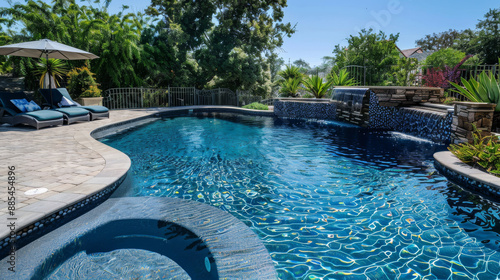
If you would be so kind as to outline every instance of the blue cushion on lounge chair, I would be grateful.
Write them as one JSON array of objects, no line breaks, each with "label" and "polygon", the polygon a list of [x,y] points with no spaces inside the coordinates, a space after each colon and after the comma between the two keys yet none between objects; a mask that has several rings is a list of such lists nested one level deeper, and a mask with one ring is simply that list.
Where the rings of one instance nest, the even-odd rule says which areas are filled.
[{"label": "blue cushion on lounge chair", "polygon": [[93,105],[91,106],[80,106],[77,108],[82,108],[92,112],[95,113],[104,113],[109,111],[110,110],[106,107],[98,105]]},{"label": "blue cushion on lounge chair", "polygon": [[[58,118],[62,118],[62,116],[60,112],[58,112],[50,110],[37,110],[39,111],[34,111],[30,112],[22,113],[23,114],[31,116],[35,118],[39,121],[44,121],[58,119]],[[22,114],[17,114],[20,115]]]},{"label": "blue cushion on lounge chair", "polygon": [[83,116],[88,114],[89,113],[88,110],[82,109],[84,108],[74,107],[66,107],[62,108],[59,108],[55,109],[55,110],[67,115],[71,118],[72,117]]},{"label": "blue cushion on lounge chair", "polygon": [[31,112],[41,110],[41,107],[32,100],[31,100],[26,107],[27,111],[27,112]]},{"label": "blue cushion on lounge chair", "polygon": [[10,102],[16,106],[21,112],[27,112],[28,110],[29,102],[24,98],[22,99],[11,99]]}]

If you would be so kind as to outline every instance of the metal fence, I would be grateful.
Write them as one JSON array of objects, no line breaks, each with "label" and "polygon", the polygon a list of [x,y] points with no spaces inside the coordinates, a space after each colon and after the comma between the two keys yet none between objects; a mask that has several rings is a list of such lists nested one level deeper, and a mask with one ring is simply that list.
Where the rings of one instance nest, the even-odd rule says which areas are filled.
[{"label": "metal fence", "polygon": [[236,91],[236,93],[226,88],[222,88],[207,90],[199,90],[193,87],[169,87],[165,89],[143,88],[112,88],[103,92],[103,101],[105,106],[111,109],[130,109],[137,108],[160,107],[190,106],[195,105],[218,105],[241,106],[260,101],[263,97],[252,95],[250,91]]},{"label": "metal fence", "polygon": [[[397,71],[396,65],[387,65],[386,67],[382,67],[377,70],[373,67],[354,65],[349,65],[342,68],[347,70],[349,73],[349,78],[354,78],[358,85],[362,86],[369,85],[379,85],[378,82],[386,81],[389,76],[394,72]],[[485,71],[494,74],[497,78],[500,77],[500,69],[499,65],[470,65],[464,64],[459,70],[460,76],[468,80],[472,77],[477,77],[481,72]],[[411,74],[415,74],[415,79],[409,82],[408,86],[424,86],[425,82],[423,78],[431,67],[424,65],[420,65],[416,70],[411,71]]]}]

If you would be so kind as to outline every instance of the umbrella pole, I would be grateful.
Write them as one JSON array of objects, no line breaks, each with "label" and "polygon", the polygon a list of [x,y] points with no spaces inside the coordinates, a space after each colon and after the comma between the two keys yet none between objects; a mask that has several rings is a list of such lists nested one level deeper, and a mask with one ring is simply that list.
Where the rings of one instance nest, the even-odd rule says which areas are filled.
[{"label": "umbrella pole", "polygon": [[50,101],[50,105],[49,105],[52,109],[53,103],[52,91],[51,86],[51,76],[50,65],[48,59],[48,52],[46,52],[46,59],[47,67],[47,71],[49,82],[49,89]]}]

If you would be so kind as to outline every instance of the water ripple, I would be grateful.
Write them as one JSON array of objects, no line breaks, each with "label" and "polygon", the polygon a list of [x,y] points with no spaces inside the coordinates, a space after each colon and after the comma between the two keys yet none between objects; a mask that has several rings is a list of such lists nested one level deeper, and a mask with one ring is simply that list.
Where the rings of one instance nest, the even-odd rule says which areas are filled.
[{"label": "water ripple", "polygon": [[485,200],[454,185],[435,172],[431,155],[444,147],[388,133],[371,131],[354,127],[275,120],[269,118],[234,116],[221,114],[216,117],[180,118],[162,120],[128,133],[107,139],[106,143],[128,154],[132,158],[133,190],[135,196],[165,196],[196,200],[229,212],[249,226],[260,236],[270,253],[281,279],[496,279],[500,274],[500,209],[498,204]]}]

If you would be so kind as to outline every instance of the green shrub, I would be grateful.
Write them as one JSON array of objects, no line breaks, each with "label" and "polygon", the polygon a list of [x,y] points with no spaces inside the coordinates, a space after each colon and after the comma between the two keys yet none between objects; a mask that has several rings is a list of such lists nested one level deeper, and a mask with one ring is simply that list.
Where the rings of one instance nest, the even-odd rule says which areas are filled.
[{"label": "green shrub", "polygon": [[500,110],[500,80],[497,81],[493,73],[488,74],[484,71],[478,75],[477,79],[471,77],[468,81],[462,77],[461,80],[464,86],[464,87],[450,81],[450,84],[457,88],[454,91],[466,97],[473,102],[483,102],[497,104],[494,111],[499,112]]},{"label": "green shrub", "polygon": [[68,75],[68,91],[72,98],[87,97],[101,97],[101,91],[98,87],[98,85],[95,80],[94,77],[95,74],[90,71],[87,67],[83,67],[79,68],[75,68],[68,72],[67,77]]},{"label": "green shrub", "polygon": [[306,93],[300,97],[304,98],[314,98],[315,96],[310,93]]},{"label": "green shrub", "polygon": [[243,106],[243,108],[249,109],[262,110],[269,110],[268,106],[263,104],[261,104],[257,102],[253,102],[253,103]]},{"label": "green shrub", "polygon": [[496,175],[500,175],[500,145],[498,137],[493,135],[491,136],[482,136],[480,131],[474,125],[473,139],[473,143],[469,143],[453,144],[448,147],[449,150],[463,162],[475,167],[479,166],[488,172]]}]

